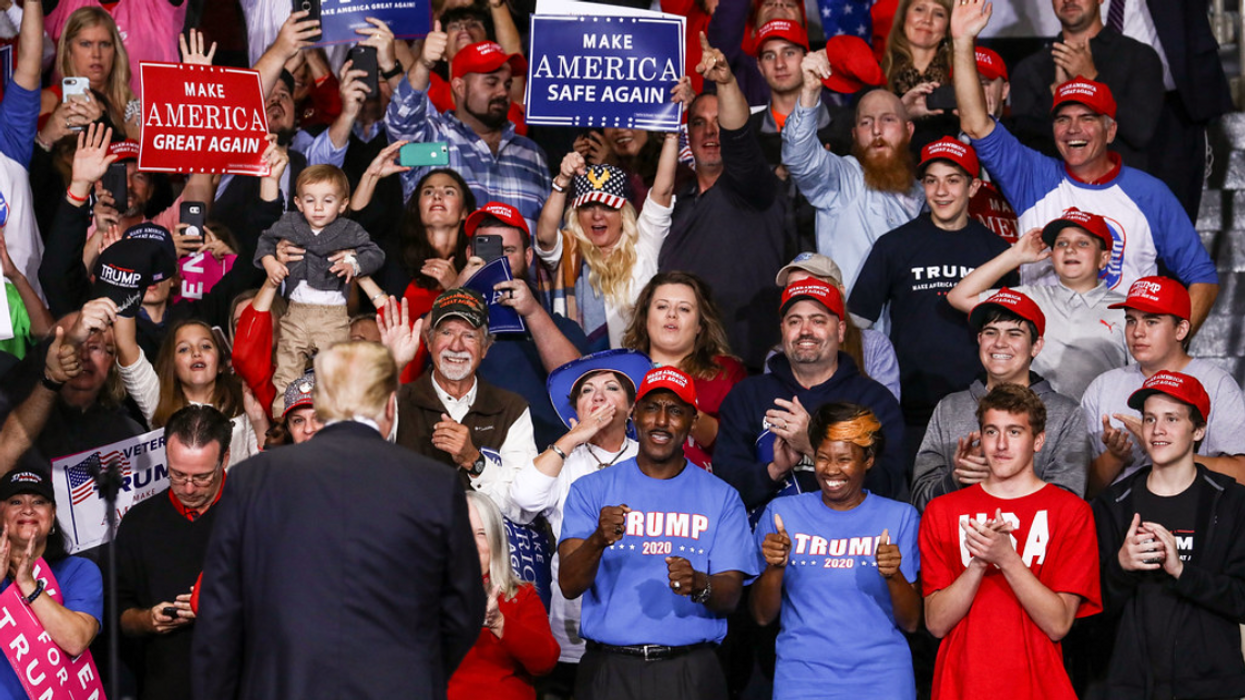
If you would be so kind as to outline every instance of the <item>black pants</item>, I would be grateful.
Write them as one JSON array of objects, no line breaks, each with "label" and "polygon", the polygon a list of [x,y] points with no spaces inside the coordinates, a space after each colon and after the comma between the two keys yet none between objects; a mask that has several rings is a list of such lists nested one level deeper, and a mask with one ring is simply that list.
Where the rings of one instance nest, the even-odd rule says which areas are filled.
[{"label": "black pants", "polygon": [[672,659],[659,661],[647,661],[640,657],[589,649],[581,659],[575,690],[575,700],[721,700],[727,697],[727,687],[721,666],[714,649],[706,647]]}]

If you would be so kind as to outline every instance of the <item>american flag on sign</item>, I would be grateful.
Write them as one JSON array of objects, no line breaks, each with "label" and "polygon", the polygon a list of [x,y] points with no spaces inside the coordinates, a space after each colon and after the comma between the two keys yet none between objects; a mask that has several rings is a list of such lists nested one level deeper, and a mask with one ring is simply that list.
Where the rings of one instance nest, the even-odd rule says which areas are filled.
[{"label": "american flag on sign", "polygon": [[94,478],[93,473],[98,472],[100,465],[100,453],[93,453],[77,465],[66,467],[65,471],[69,484],[72,503],[76,505],[91,497],[94,492]]}]

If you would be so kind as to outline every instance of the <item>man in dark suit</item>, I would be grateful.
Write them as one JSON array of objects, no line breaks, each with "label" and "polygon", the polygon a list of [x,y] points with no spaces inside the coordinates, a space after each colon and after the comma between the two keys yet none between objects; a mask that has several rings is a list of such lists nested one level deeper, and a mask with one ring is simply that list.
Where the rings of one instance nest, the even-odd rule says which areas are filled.
[{"label": "man in dark suit", "polygon": [[1209,25],[1208,0],[1135,0],[1127,2],[1104,0],[1101,10],[1103,20],[1109,27],[1119,23],[1122,33],[1154,48],[1163,63],[1163,79],[1166,92],[1157,129],[1149,149],[1149,161],[1163,165],[1155,174],[1166,183],[1180,201],[1192,219],[1196,221],[1202,191],[1206,161],[1206,127],[1210,121],[1234,109],[1229,86],[1218,52],[1220,48]]},{"label": "man in dark suit", "polygon": [[196,699],[285,698],[302,700],[350,698],[445,698],[447,680],[474,642],[484,618],[486,598],[462,485],[452,470],[385,441],[395,419],[398,372],[390,354],[378,344],[358,341],[339,344],[316,357],[315,407],[327,425],[309,442],[266,452],[234,468],[228,476],[228,497],[221,502],[205,565],[193,652],[192,685]]}]

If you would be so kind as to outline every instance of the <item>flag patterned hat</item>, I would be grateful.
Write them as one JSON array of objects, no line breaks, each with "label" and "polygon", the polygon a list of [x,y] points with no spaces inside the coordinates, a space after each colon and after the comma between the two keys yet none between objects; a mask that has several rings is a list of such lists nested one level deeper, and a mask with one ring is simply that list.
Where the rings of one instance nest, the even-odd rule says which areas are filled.
[{"label": "flag patterned hat", "polygon": [[575,196],[571,205],[577,208],[588,202],[600,202],[614,209],[620,209],[627,201],[627,177],[624,171],[612,165],[589,165],[584,175],[576,175],[573,180]]}]

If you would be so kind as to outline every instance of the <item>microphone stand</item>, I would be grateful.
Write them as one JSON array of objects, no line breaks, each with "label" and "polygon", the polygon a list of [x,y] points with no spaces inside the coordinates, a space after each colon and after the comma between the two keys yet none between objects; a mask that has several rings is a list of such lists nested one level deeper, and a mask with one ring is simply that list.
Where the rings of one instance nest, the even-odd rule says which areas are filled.
[{"label": "microphone stand", "polygon": [[108,620],[108,696],[116,700],[120,700],[119,633],[119,616],[117,590],[117,573],[115,539],[118,525],[116,507],[118,495],[122,485],[122,477],[117,464],[113,463],[93,470],[93,478],[106,507],[107,541],[106,547],[107,575],[107,602],[109,611]]}]

